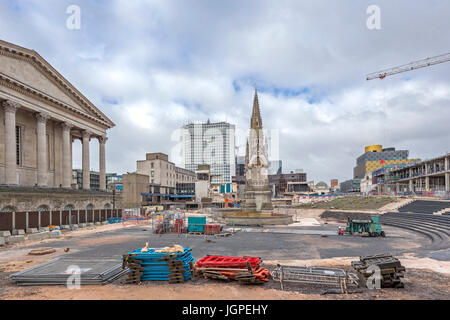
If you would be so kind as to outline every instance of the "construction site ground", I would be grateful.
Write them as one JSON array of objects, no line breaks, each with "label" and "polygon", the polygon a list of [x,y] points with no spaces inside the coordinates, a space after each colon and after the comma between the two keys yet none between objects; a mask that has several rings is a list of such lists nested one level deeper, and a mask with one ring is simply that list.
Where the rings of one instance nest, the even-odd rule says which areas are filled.
[{"label": "construction site ground", "polygon": [[[392,227],[384,227],[386,238],[370,238],[358,236],[345,236],[331,235],[342,223],[335,219],[321,219],[319,212],[308,211],[295,225],[247,230],[243,227],[229,237],[167,234],[160,235],[152,234],[151,225],[130,225],[125,227],[119,224],[94,227],[66,233],[62,238],[11,245],[0,249],[0,299],[186,299],[384,299],[450,299],[450,250],[430,251],[426,248],[430,240],[416,233]],[[275,267],[277,263],[288,265],[338,267],[354,272],[350,263],[361,256],[382,253],[391,253],[398,258],[407,269],[404,289],[388,289],[374,290],[362,289],[363,293],[321,295],[325,288],[302,284],[286,283],[284,292],[280,288],[280,283],[272,279],[264,285],[240,285],[234,282],[224,282],[217,280],[207,280],[200,277],[181,284],[170,284],[158,281],[145,282],[140,285],[122,285],[119,280],[112,284],[101,286],[83,286],[77,290],[70,290],[62,286],[19,287],[6,277],[12,273],[24,270],[62,255],[78,258],[96,259],[103,258],[117,258],[119,263],[122,255],[132,250],[143,247],[147,241],[151,247],[162,247],[176,244],[192,248],[192,253],[196,260],[206,255],[253,256],[261,257],[265,267]],[[57,249],[55,253],[39,256],[29,256],[30,249],[49,247]]]}]

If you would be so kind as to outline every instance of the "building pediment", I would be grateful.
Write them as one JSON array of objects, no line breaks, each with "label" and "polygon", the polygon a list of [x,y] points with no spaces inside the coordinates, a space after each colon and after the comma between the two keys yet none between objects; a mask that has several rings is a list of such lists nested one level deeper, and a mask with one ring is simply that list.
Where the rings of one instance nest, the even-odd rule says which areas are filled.
[{"label": "building pediment", "polygon": [[113,127],[114,123],[96,107],[83,95],[66,79],[43,58],[36,51],[31,50],[0,40],[0,84],[10,87],[25,93],[50,102],[84,117],[104,125],[109,128]]}]

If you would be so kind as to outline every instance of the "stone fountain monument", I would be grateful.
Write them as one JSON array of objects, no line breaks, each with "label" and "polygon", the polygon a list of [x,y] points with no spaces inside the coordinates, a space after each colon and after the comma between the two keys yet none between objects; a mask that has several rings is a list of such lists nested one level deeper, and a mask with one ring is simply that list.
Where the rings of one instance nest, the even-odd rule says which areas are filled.
[{"label": "stone fountain monument", "polygon": [[269,164],[268,159],[267,145],[263,130],[257,91],[255,90],[253,109],[251,119],[249,136],[246,147],[246,154],[245,161],[246,171],[245,202],[244,207],[246,211],[267,212],[272,212],[273,208],[271,201],[271,192],[269,187],[268,172],[268,168]]},{"label": "stone fountain monument", "polygon": [[221,209],[224,220],[227,224],[242,225],[268,225],[287,224],[292,223],[292,216],[273,212],[273,206],[271,200],[271,191],[269,186],[268,173],[268,168],[269,164],[268,157],[267,145],[263,130],[257,91],[255,87],[255,92],[253,104],[253,109],[250,124],[250,130],[246,148],[245,164],[246,172],[246,183],[244,193],[244,202],[241,210],[232,209]]}]

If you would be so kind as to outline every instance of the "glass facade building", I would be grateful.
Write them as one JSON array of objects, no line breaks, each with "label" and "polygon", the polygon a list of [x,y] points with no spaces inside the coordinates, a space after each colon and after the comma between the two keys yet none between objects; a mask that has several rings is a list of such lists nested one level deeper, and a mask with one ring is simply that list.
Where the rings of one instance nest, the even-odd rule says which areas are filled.
[{"label": "glass facade building", "polygon": [[185,125],[182,129],[182,136],[183,152],[182,159],[184,168],[192,171],[196,171],[199,165],[205,164],[210,165],[211,175],[211,183],[219,184],[232,182],[232,177],[235,173],[235,125],[224,122],[213,123],[209,122],[201,124],[191,124]]},{"label": "glass facade building", "polygon": [[383,150],[381,145],[377,145],[380,149],[370,149],[371,146],[366,147],[366,152],[357,158],[356,163],[356,167],[354,167],[354,171],[353,176],[354,179],[360,179],[364,178],[365,174],[369,173],[378,168],[388,164],[394,163],[398,163],[414,161],[416,159],[408,160],[409,150],[397,150],[394,148],[384,148]]}]

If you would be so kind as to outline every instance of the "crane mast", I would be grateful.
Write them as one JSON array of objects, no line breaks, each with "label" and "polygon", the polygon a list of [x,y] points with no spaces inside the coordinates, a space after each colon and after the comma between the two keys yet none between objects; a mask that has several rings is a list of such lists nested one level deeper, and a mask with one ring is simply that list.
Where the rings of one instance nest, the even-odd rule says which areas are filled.
[{"label": "crane mast", "polygon": [[400,73],[414,70],[442,63],[450,61],[450,52],[445,54],[439,55],[434,57],[428,58],[413,62],[400,66],[383,70],[369,74],[367,76],[366,80],[372,80],[378,78],[383,79],[388,76]]}]

